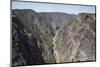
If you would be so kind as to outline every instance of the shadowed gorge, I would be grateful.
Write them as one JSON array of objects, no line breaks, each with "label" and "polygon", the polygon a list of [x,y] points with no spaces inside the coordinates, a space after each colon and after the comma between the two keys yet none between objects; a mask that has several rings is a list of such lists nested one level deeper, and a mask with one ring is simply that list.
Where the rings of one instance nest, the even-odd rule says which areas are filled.
[{"label": "shadowed gorge", "polygon": [[96,29],[95,14],[89,13],[81,13],[78,15],[64,13],[58,12],[43,12],[39,13],[34,11],[35,10],[27,9],[16,9],[12,10],[12,64],[13,66],[28,65],[46,64],[55,63],[71,62],[82,61],[95,61],[95,52],[96,46],[95,48],[96,42],[95,44],[96,34]]},{"label": "shadowed gorge", "polygon": [[[18,53],[20,54],[15,54],[17,55],[13,58],[12,62],[18,61],[20,62],[18,62],[20,66],[21,65],[28,65],[37,64],[41,64],[45,63],[44,59],[43,58],[40,50],[37,45],[37,41],[36,38],[33,37],[29,38],[28,35],[25,34],[24,30],[25,28],[24,27],[17,18],[13,18],[12,22],[13,20],[13,27],[12,25],[13,29],[13,33],[14,35],[13,39],[13,43],[12,47],[16,49],[13,50],[17,52],[14,53]],[[25,57],[25,61],[24,59]]]}]

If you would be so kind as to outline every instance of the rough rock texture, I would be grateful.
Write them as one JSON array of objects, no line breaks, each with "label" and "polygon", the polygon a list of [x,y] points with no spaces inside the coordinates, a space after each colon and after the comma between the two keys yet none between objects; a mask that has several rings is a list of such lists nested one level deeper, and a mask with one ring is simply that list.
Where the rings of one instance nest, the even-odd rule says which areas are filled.
[{"label": "rough rock texture", "polygon": [[30,9],[25,9],[21,10],[15,9],[13,10],[12,11],[12,65],[16,66],[17,65],[30,65],[54,63],[70,62],[81,61],[86,61],[95,60],[95,23],[95,14],[83,13],[77,15],[62,13],[55,12],[51,13],[45,13],[47,12],[42,13],[38,13]]},{"label": "rough rock texture", "polygon": [[76,17],[77,16],[73,14],[69,14],[60,12],[53,12],[49,13],[51,12],[45,13],[47,12],[41,12],[43,13],[38,13],[41,15],[46,17],[46,19],[48,19],[52,25],[52,26],[54,30],[55,33],[57,30],[65,25],[66,22],[67,24],[69,20],[70,21]]},{"label": "rough rock texture", "polygon": [[[44,16],[42,17],[41,15],[41,17],[35,12],[31,10],[13,10],[12,15],[12,39],[13,39],[12,43],[13,41],[12,46],[13,47],[12,50],[13,51],[15,52],[12,52],[13,59],[12,60],[12,64],[17,65],[27,65],[38,64],[51,63],[55,63],[55,59],[53,55],[53,49],[52,38],[54,35],[53,30],[49,23],[48,22],[50,21],[46,20],[41,20],[46,18]],[[38,20],[37,18],[38,16]]]},{"label": "rough rock texture", "polygon": [[69,22],[69,24],[65,25],[61,30],[57,31],[56,36],[55,34],[53,45],[54,43],[54,51],[57,64],[58,63],[65,62],[69,62],[84,61],[94,61],[95,59],[95,52],[96,46],[95,48],[96,43],[95,42],[96,36],[95,38],[96,33],[95,33],[96,31],[95,22],[96,24],[95,19],[95,14],[83,13],[79,14],[79,15],[76,20],[71,21],[72,23]]}]

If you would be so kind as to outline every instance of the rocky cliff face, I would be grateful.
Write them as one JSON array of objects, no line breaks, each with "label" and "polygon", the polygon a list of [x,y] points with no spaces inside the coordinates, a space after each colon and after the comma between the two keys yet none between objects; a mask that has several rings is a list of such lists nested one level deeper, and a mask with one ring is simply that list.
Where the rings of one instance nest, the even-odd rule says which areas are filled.
[{"label": "rocky cliff face", "polygon": [[65,62],[69,62],[84,61],[94,61],[95,59],[95,49],[96,49],[95,45],[96,45],[95,41],[96,37],[95,38],[96,33],[94,32],[96,32],[95,21],[95,14],[91,14],[87,13],[87,14],[82,13],[81,15],[80,13],[76,20],[70,21],[73,23],[70,23],[64,26],[61,30],[57,31],[56,36],[55,34],[53,45],[54,43],[54,51],[57,64],[58,63]]},{"label": "rocky cliff face", "polygon": [[[13,10],[12,15],[13,13],[12,18],[12,29],[13,27],[12,32],[13,42],[12,46],[14,46],[12,52],[13,50],[16,51],[12,53],[12,56],[14,56],[12,62],[15,65],[29,65],[36,64],[51,63],[55,63],[55,59],[53,55],[53,48],[52,50],[53,46],[52,39],[54,35],[53,31],[53,27],[52,29],[51,25],[47,19],[46,21],[46,17],[42,16],[39,16],[35,11],[29,10]],[[22,58],[24,59],[21,59]]]},{"label": "rocky cliff face", "polygon": [[82,61],[95,60],[95,14],[87,14],[82,13],[77,16],[77,15],[68,14],[64,13],[56,13],[58,12],[50,13],[38,13],[30,9],[25,9],[21,10],[15,9],[16,10],[12,10],[12,64],[15,65],[27,65],[40,64],[57,63],[67,62]]}]

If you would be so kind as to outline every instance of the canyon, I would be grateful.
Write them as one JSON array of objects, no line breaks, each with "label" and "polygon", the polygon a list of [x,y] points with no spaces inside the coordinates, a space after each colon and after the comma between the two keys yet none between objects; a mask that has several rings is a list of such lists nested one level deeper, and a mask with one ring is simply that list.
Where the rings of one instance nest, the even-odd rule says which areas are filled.
[{"label": "canyon", "polygon": [[69,14],[60,12],[37,12],[31,9],[12,9],[12,30],[12,65],[14,66],[31,65],[35,65],[50,64],[63,63],[72,62],[89,61],[95,61],[96,59],[96,17],[95,13],[80,13],[77,15],[73,14]]}]

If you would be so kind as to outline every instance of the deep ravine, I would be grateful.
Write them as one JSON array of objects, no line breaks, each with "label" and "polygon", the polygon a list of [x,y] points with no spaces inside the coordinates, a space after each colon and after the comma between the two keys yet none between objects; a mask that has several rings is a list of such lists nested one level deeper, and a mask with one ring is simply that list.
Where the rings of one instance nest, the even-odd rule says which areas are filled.
[{"label": "deep ravine", "polygon": [[96,50],[95,43],[95,34],[96,30],[95,14],[83,13],[82,13],[78,15],[69,14],[56,12],[52,13],[44,13],[46,12],[40,13],[36,12],[33,10],[29,9],[17,10],[19,9],[16,9],[12,10],[12,64],[13,66],[28,65],[48,64],[57,63],[69,62],[84,61],[95,61],[95,48]]}]

